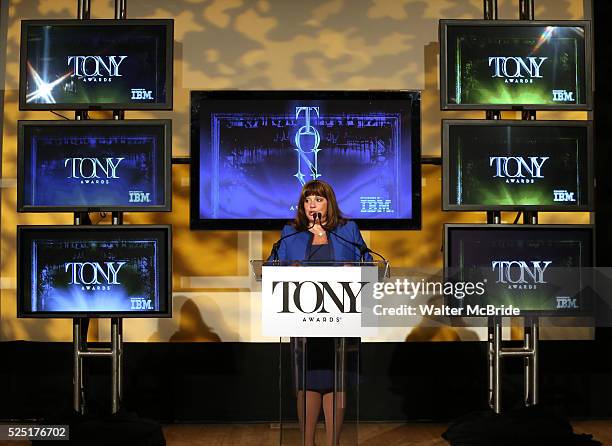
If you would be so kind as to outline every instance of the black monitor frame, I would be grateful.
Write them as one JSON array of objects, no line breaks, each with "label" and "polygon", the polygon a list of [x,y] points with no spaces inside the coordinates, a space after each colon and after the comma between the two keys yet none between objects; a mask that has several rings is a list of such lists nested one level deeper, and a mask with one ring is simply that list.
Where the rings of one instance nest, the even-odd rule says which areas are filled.
[{"label": "black monitor frame", "polygon": [[[590,268],[595,267],[595,252],[596,248],[595,231],[595,225],[591,224],[539,224],[535,225],[527,224],[508,224],[450,223],[445,223],[443,231],[444,271],[444,277],[447,281],[450,259],[449,241],[450,233],[453,229],[477,229],[482,231],[493,230],[527,231],[552,229],[571,230],[589,230],[591,241],[591,254],[590,259],[591,263]],[[542,311],[538,310],[526,311],[521,310],[521,316],[554,317],[569,317],[588,316],[594,311],[594,307],[586,311],[581,309],[577,311],[563,311],[563,313],[552,311]]]},{"label": "black monitor frame", "polygon": [[[172,225],[85,225],[81,226],[59,225],[17,225],[17,318],[40,318],[44,319],[55,318],[107,318],[111,317],[130,318],[159,318],[172,317]],[[165,275],[166,287],[160,287],[160,294],[166,293],[166,311],[162,312],[111,312],[107,311],[93,312],[24,312],[24,306],[24,272],[30,270],[28,266],[23,264],[24,259],[30,258],[30,254],[23,254],[22,247],[24,233],[28,231],[42,232],[49,231],[56,231],[60,233],[80,232],[85,231],[100,232],[105,231],[109,232],[146,231],[163,231],[166,242],[166,253],[160,253],[160,258],[165,259],[166,265],[162,265],[159,271]]]},{"label": "black monitor frame", "polygon": [[[161,120],[137,119],[133,120],[49,120],[45,121],[29,120],[18,120],[18,157],[17,212],[168,212],[172,210],[172,168],[171,164],[172,152],[172,121],[167,119]],[[82,127],[86,128],[98,126],[107,127],[136,127],[144,125],[152,125],[163,126],[164,130],[164,185],[164,198],[165,204],[161,206],[32,206],[24,206],[24,189],[23,174],[25,167],[24,163],[25,127],[55,126],[60,127]]]},{"label": "black monitor frame", "polygon": [[199,111],[194,109],[194,102],[206,99],[217,100],[292,100],[399,100],[404,99],[413,103],[411,118],[411,135],[412,165],[414,169],[412,177],[412,196],[413,216],[409,219],[389,219],[385,220],[363,219],[353,219],[361,229],[400,230],[421,230],[421,195],[421,96],[420,91],[412,90],[347,91],[327,90],[314,91],[296,90],[252,90],[248,91],[232,90],[201,90],[191,92],[190,102],[191,116],[190,147],[190,162],[191,166],[190,177],[191,192],[190,197],[190,228],[210,230],[278,230],[288,223],[288,219],[200,219],[199,214],[199,187],[200,181],[199,166],[200,162],[199,149],[200,132],[198,127],[192,124],[199,120]]},{"label": "black monitor frame", "polygon": [[[174,19],[89,19],[85,20],[77,19],[46,19],[44,20],[21,20],[21,29],[20,66],[19,91],[19,110],[42,110],[46,111],[55,110],[173,110],[173,85]],[[99,104],[77,103],[41,104],[27,104],[26,99],[26,80],[27,72],[26,63],[28,51],[27,40],[28,30],[31,25],[42,26],[48,25],[53,26],[114,26],[127,26],[162,25],[166,26],[166,59],[165,63],[166,81],[166,99],[164,103],[134,103],[130,104],[122,103],[109,103]]]},{"label": "black monitor frame", "polygon": [[[484,20],[459,19],[441,19],[439,23],[440,67],[440,104],[441,110],[561,110],[592,110],[593,101],[592,80],[592,54],[591,31],[591,22],[587,20]],[[527,26],[538,27],[546,26],[583,27],[585,31],[585,82],[586,104],[552,104],[548,105],[532,104],[452,104],[448,102],[448,91],[447,87],[448,77],[447,60],[448,56],[447,33],[448,26],[465,26],[498,27],[510,26],[515,27],[523,27]]]},{"label": "black monitor frame", "polygon": [[[502,120],[479,120],[459,119],[457,120],[442,120],[442,210],[447,211],[557,211],[567,212],[590,211],[594,209],[594,183],[593,126],[592,121],[579,120],[573,121]],[[586,204],[578,206],[534,205],[483,205],[451,204],[449,192],[450,165],[449,160],[450,147],[449,132],[451,126],[468,126],[481,127],[486,126],[509,127],[585,127],[587,132],[587,194],[588,198]]]}]

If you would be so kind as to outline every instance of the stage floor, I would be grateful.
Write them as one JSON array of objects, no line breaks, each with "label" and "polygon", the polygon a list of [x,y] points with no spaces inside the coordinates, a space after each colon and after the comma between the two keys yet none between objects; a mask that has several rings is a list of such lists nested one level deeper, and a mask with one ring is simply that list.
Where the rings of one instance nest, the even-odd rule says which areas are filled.
[{"label": "stage floor", "polygon": [[[239,424],[235,425],[164,425],[164,432],[168,446],[278,446],[279,431],[278,427],[267,424]],[[444,446],[449,444],[441,438],[441,434],[447,429],[447,424],[422,422],[405,424],[393,423],[360,423],[359,428],[359,446]],[[573,421],[572,425],[576,433],[589,433],[605,445],[612,445],[612,420],[599,420],[595,421]],[[325,445],[324,432],[322,426],[318,430],[317,445]]]},{"label": "stage floor", "polygon": [[[267,424],[227,424],[223,425],[205,424],[175,424],[163,426],[167,446],[278,446],[279,431],[278,426]],[[394,423],[361,423],[359,429],[359,446],[444,446],[449,444],[439,436],[448,428],[445,423],[417,423],[402,424]],[[574,421],[572,424],[576,433],[589,433],[605,445],[612,445],[612,420],[599,420],[595,421]],[[0,441],[0,446],[25,446],[31,443],[27,441]],[[317,444],[324,445],[324,430],[320,429]]]}]

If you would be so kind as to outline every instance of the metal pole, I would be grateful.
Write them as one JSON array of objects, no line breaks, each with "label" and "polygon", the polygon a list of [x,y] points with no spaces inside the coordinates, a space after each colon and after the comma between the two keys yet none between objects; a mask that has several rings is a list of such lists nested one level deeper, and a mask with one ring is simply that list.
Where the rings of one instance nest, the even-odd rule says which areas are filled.
[{"label": "metal pole", "polygon": [[[488,382],[488,401],[489,405],[493,410],[495,407],[495,390],[497,387],[495,380],[495,369],[498,359],[495,359],[495,329],[497,321],[497,318],[488,318],[488,325],[487,350]],[[501,211],[487,211],[487,224],[501,224]],[[487,113],[487,119],[499,119],[499,111],[497,114],[493,114],[489,110]]]},{"label": "metal pole", "polygon": [[493,345],[494,349],[494,366],[493,389],[493,409],[495,413],[501,413],[501,341],[502,331],[501,320],[495,320]]},{"label": "metal pole", "polygon": [[534,225],[538,224],[538,215],[537,211],[526,211],[524,212],[523,213],[523,224]]},{"label": "metal pole", "polygon": [[523,120],[536,120],[536,111],[534,110],[523,110],[521,116]]},{"label": "metal pole", "polygon": [[501,111],[497,110],[487,110],[486,113],[486,119],[489,120],[500,120],[501,118]]},{"label": "metal pole", "polygon": [[[519,20],[534,20],[534,0],[519,0]],[[536,120],[536,110],[522,110],[522,120]]]},{"label": "metal pole", "polygon": [[333,384],[332,403],[332,445],[336,446],[337,425],[336,427],[337,409],[337,402],[338,392],[340,389],[338,385],[338,372],[341,365],[341,361],[339,361],[339,354],[343,348],[342,341],[345,338],[334,338],[334,371],[333,376],[334,380]]},{"label": "metal pole", "polygon": [[302,420],[301,431],[302,435],[301,440],[301,446],[306,446],[306,423],[307,425],[306,396],[307,389],[306,375],[307,359],[308,349],[307,338],[305,337],[300,338],[303,347],[301,361],[301,377],[302,401],[299,402],[302,406]]},{"label": "metal pole", "polygon": [[[527,355],[524,359],[524,402],[526,406],[530,406],[531,394],[533,392],[532,385],[532,357]],[[524,331],[524,348],[531,351],[532,345],[531,327],[528,323],[529,318],[525,318]]]},{"label": "metal pole", "polygon": [[112,378],[111,387],[112,409],[112,413],[117,413],[119,409],[119,390],[118,367],[119,346],[118,323],[118,318],[111,318],[111,350],[112,354],[111,359],[111,368]]},{"label": "metal pole", "polygon": [[487,211],[487,224],[497,224],[501,223],[501,212],[499,211]]},{"label": "metal pole", "polygon": [[[83,392],[84,387],[83,376],[83,358],[81,353],[87,349],[86,345],[87,341],[88,321],[81,318],[73,318],[73,407],[75,411],[80,414],[85,414]],[[77,19],[84,20],[90,19],[91,4],[90,0],[77,0]],[[73,220],[74,225],[90,224],[88,213],[74,213]],[[88,120],[88,115],[87,111],[75,111],[75,120]]]},{"label": "metal pole", "polygon": [[119,225],[123,224],[123,214],[124,213],[115,211],[113,212],[112,213],[112,224],[115,225]]},{"label": "metal pole", "polygon": [[119,348],[118,355],[118,393],[119,401],[122,401],[123,397],[123,326],[123,322],[122,318],[118,318],[118,344]]},{"label": "metal pole", "polygon": [[78,0],[77,5],[77,18],[83,20],[90,19],[90,7],[91,5],[90,0]]},{"label": "metal pole", "polygon": [[531,330],[533,354],[532,359],[532,370],[531,403],[534,405],[538,404],[539,399],[538,395],[539,389],[539,347],[538,348],[539,340],[539,326],[537,318],[535,318],[532,323],[532,330]]},{"label": "metal pole", "polygon": [[534,20],[534,0],[519,0],[519,20]]},{"label": "metal pole", "polygon": [[498,16],[497,0],[483,0],[484,19],[489,20],[497,20]]},{"label": "metal pole", "polygon": [[347,353],[346,338],[342,337],[339,341],[340,341],[339,352],[339,366],[337,371],[340,375],[340,379],[339,392],[346,392],[346,383],[345,379],[346,371],[346,357]]},{"label": "metal pole", "polygon": [[127,0],[115,0],[115,19],[119,20],[122,19],[126,19],[127,17]]},{"label": "metal pole", "polygon": [[81,324],[79,318],[74,318],[73,321],[73,408],[78,414],[83,414],[83,408],[81,399],[82,385],[82,358],[80,357],[81,345]]},{"label": "metal pole", "polygon": [[491,408],[493,408],[493,394],[494,384],[493,386],[494,377],[493,344],[494,331],[491,324],[491,320],[489,320],[488,328],[487,345],[487,356],[488,378],[488,403]]},{"label": "metal pole", "polygon": [[85,110],[80,110],[82,111],[75,111],[75,120],[85,120],[89,119],[88,114],[89,113]]}]

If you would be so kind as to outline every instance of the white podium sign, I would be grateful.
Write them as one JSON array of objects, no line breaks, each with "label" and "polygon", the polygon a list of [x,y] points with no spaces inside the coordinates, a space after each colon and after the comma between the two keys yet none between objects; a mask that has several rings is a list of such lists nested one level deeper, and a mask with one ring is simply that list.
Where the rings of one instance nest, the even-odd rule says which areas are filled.
[{"label": "white podium sign", "polygon": [[361,302],[364,295],[372,295],[374,282],[378,280],[378,266],[263,266],[262,271],[262,335],[267,336],[292,337],[355,337],[372,336],[376,334],[376,328],[361,327]]}]

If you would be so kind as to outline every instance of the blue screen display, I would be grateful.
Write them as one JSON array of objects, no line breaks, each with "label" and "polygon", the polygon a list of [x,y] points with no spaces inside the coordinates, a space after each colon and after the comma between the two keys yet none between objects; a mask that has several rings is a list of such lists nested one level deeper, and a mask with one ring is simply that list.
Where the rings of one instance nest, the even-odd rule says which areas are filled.
[{"label": "blue screen display", "polygon": [[173,20],[30,20],[22,22],[22,57],[20,99],[21,109],[119,109],[172,109],[172,98]]},{"label": "blue screen display", "polygon": [[420,151],[414,142],[418,132],[418,100],[327,99],[281,100],[224,100],[204,98],[192,94],[192,137],[197,136],[197,147],[192,144],[192,151],[197,150],[197,180],[191,187],[198,187],[197,218],[203,220],[293,219],[303,183],[320,178],[331,184],[336,194],[340,208],[345,216],[352,219],[387,220],[412,220],[416,215],[414,197],[421,190],[414,190],[415,163],[420,162]]},{"label": "blue screen display", "polygon": [[30,279],[23,284],[25,298],[24,307],[25,312],[34,314],[75,313],[104,313],[108,312],[131,313],[165,313],[168,307],[166,270],[167,260],[163,258],[167,253],[166,232],[154,231],[106,230],[89,231],[70,228],[62,231],[49,231],[30,229],[22,240],[20,247],[26,254],[28,261],[23,265],[28,269],[23,276]]},{"label": "blue screen display", "polygon": [[80,207],[93,208],[127,208],[132,209],[169,206],[166,194],[166,165],[165,128],[163,124],[152,124],[142,120],[140,125],[100,125],[86,123],[82,125],[50,125],[31,123],[23,126],[23,144],[22,150],[23,165],[20,171],[22,192],[20,209],[53,207],[68,209]]}]

